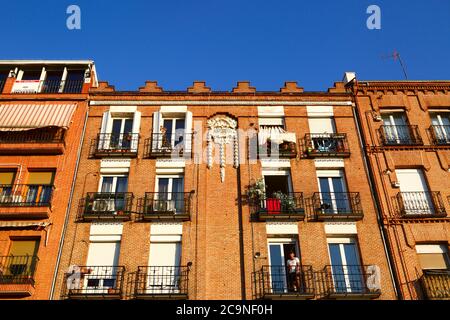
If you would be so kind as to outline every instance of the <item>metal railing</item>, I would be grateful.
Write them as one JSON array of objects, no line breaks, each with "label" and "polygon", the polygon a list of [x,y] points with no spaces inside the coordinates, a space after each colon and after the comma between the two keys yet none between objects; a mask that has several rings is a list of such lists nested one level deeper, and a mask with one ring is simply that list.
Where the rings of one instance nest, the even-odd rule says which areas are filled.
[{"label": "metal railing", "polygon": [[302,192],[294,192],[286,194],[280,193],[275,193],[270,197],[264,197],[260,199],[256,199],[253,201],[254,213],[259,215],[264,214],[269,216],[272,215],[304,215],[305,212],[304,207],[304,200]]},{"label": "metal railing", "polygon": [[419,133],[418,126],[414,125],[382,125],[380,129],[380,135],[382,143],[387,146],[396,145],[422,145],[423,143],[422,139]]},{"label": "metal railing", "polygon": [[261,270],[255,273],[254,280],[255,290],[257,298],[267,298],[270,296],[297,295],[298,296],[306,296],[310,298],[314,297],[315,292],[314,275],[312,268],[312,266],[306,265],[299,266],[299,269],[294,272],[290,272],[289,268],[285,266],[275,265],[267,265],[262,266]]},{"label": "metal railing", "polygon": [[294,142],[284,142],[280,144],[274,143],[268,139],[264,144],[260,144],[259,134],[258,136],[258,157],[263,158],[295,158],[297,155],[297,144]]},{"label": "metal railing", "polygon": [[45,185],[23,184],[16,184],[14,185],[0,185],[0,206],[4,207],[7,206],[13,207],[16,206],[50,206],[53,193],[54,187],[53,185]]},{"label": "metal railing", "polygon": [[190,157],[192,151],[192,147],[193,133],[177,132],[172,134],[152,133],[150,138],[146,140],[146,156],[151,157],[170,157],[175,158]]},{"label": "metal railing", "polygon": [[430,300],[450,300],[450,270],[424,270],[422,276],[420,280],[423,292],[426,298]]},{"label": "metal railing", "polygon": [[438,145],[446,145],[450,144],[450,125],[432,125],[429,130],[430,131],[433,144]]},{"label": "metal railing", "polygon": [[326,296],[333,297],[354,295],[359,296],[367,295],[373,297],[378,297],[381,293],[381,275],[379,269],[374,265],[327,265],[323,270],[316,273],[320,293]]},{"label": "metal railing", "polygon": [[129,219],[132,211],[133,203],[133,193],[127,192],[108,193],[106,192],[98,192],[96,193],[87,193],[86,197],[81,200],[81,207],[79,211],[78,218],[79,220],[100,218],[123,219]]},{"label": "metal railing", "polygon": [[101,133],[97,136],[95,153],[110,154],[137,153],[138,149],[139,139],[139,133],[125,133],[117,134],[105,133]]},{"label": "metal railing", "polygon": [[395,198],[396,202],[397,211],[400,217],[419,217],[438,216],[436,217],[446,216],[446,212],[445,208],[440,192],[399,192]]},{"label": "metal railing", "polygon": [[72,298],[87,296],[122,296],[123,290],[125,267],[123,266],[81,266],[74,268],[74,272],[65,274],[63,286],[63,297]]},{"label": "metal railing", "polygon": [[146,192],[143,201],[143,207],[142,214],[144,217],[148,216],[171,215],[175,216],[178,215],[185,215],[189,216],[190,214],[191,201],[193,196],[193,192]]},{"label": "metal railing", "polygon": [[39,260],[37,256],[32,256],[28,255],[22,256],[14,256],[11,255],[7,256],[0,256],[0,284],[34,284],[34,276],[37,264]]},{"label": "metal railing", "polygon": [[[81,93],[84,84],[84,80],[29,80],[30,87],[24,88],[18,88],[13,86],[12,94],[32,94],[43,93],[47,94],[56,93],[65,93],[69,94],[76,93]],[[27,81],[25,80],[20,83],[27,83]]]},{"label": "metal railing", "polygon": [[361,204],[361,201],[359,192],[336,193],[324,192],[317,192],[313,194],[312,201],[313,211],[317,218],[325,216],[333,217],[335,214],[337,218],[341,215],[344,216],[362,216],[363,212]]},{"label": "metal railing", "polygon": [[305,135],[304,141],[307,155],[311,157],[330,156],[350,156],[350,151],[348,145],[347,138],[346,134],[334,133],[327,133],[319,134],[313,133],[309,133]]},{"label": "metal railing", "polygon": [[45,128],[41,129],[38,129],[22,131],[0,131],[0,143],[8,144],[17,143],[63,143],[65,138],[66,130],[62,128]]},{"label": "metal railing", "polygon": [[137,297],[144,296],[174,296],[172,297],[183,296],[187,298],[188,294],[189,266],[140,266],[138,269],[136,281],[135,294]]}]

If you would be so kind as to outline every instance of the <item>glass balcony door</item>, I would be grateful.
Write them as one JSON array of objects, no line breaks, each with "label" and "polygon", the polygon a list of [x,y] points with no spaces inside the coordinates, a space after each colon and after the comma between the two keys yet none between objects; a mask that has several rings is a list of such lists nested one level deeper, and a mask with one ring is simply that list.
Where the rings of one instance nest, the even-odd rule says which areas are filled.
[{"label": "glass balcony door", "polygon": [[146,292],[149,294],[175,294],[180,292],[180,273],[181,251],[181,242],[151,242],[150,247],[149,266],[146,278]]},{"label": "glass balcony door", "polygon": [[397,169],[396,172],[397,178],[400,185],[400,190],[402,194],[403,203],[405,214],[430,214],[435,212],[433,201],[426,182],[422,169]]},{"label": "glass balcony door", "polygon": [[121,149],[130,150],[131,146],[132,135],[131,135],[133,128],[133,119],[127,119],[129,118],[121,119],[116,119],[118,118],[112,120],[112,127],[109,145],[111,149]]},{"label": "glass balcony door", "polygon": [[405,115],[403,112],[396,112],[394,113],[386,114],[382,114],[382,118],[384,127],[384,131],[387,142],[391,144],[399,144],[411,142],[411,138]]},{"label": "glass balcony door", "polygon": [[433,127],[433,129],[436,141],[439,144],[449,144],[450,142],[450,112],[446,112],[448,113],[436,113],[432,114],[431,119]]},{"label": "glass balcony door", "polygon": [[343,174],[340,170],[338,171],[330,172],[328,177],[324,171],[324,176],[319,172],[318,180],[321,202],[321,209],[322,213],[327,214],[336,214],[347,213],[351,212],[351,208],[347,193],[345,180]]},{"label": "glass balcony door", "polygon": [[[107,210],[100,210],[103,211],[109,211],[115,214],[121,210],[125,210],[125,197],[124,193],[128,192],[127,191],[128,185],[128,177],[124,175],[125,176],[102,176],[101,179],[99,191],[100,192],[99,199],[94,200],[94,207],[93,210],[96,211],[96,208],[102,209],[104,208]],[[97,203],[97,205],[95,202],[102,202],[101,205]]]},{"label": "glass balcony door", "polygon": [[157,177],[156,192],[154,207],[155,211],[161,211],[179,213],[184,213],[184,180],[182,176],[175,175],[173,176],[163,176]]},{"label": "glass balcony door", "polygon": [[364,290],[365,286],[361,265],[358,252],[358,247],[356,241],[353,239],[337,239],[328,239],[328,246],[331,265],[332,277],[334,285],[334,291],[337,293],[360,293]]},{"label": "glass balcony door", "polygon": [[287,293],[289,290],[289,283],[287,265],[287,261],[289,258],[289,253],[294,252],[298,258],[298,247],[296,241],[289,239],[280,239],[278,240],[270,240],[268,246],[269,255],[270,275],[270,282],[272,293]]},{"label": "glass balcony door", "polygon": [[183,118],[174,118],[172,119],[163,119],[163,130],[161,138],[161,146],[163,149],[167,149],[171,150],[184,142],[185,136],[185,122],[187,121]]}]

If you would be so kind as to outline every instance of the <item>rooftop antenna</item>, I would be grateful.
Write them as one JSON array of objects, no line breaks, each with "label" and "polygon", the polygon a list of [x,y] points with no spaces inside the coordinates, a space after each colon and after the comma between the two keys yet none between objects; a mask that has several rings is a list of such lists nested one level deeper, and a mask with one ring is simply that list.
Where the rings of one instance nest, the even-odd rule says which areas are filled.
[{"label": "rooftop antenna", "polygon": [[405,64],[403,62],[398,51],[396,50],[394,50],[393,54],[385,56],[384,56],[381,58],[387,59],[391,58],[395,61],[398,60],[401,66],[406,80],[408,80],[408,77]]}]

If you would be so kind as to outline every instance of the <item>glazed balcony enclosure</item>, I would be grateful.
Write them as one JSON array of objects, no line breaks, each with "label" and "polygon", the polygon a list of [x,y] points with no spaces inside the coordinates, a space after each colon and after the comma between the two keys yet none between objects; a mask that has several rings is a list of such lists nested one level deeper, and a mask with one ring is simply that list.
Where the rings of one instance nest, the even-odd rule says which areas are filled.
[{"label": "glazed balcony enclosure", "polygon": [[138,152],[139,138],[139,133],[123,133],[119,134],[105,133],[101,133],[91,142],[94,147],[94,156],[99,157],[136,157]]},{"label": "glazed balcony enclosure", "polygon": [[168,133],[152,133],[150,138],[146,139],[145,144],[145,156],[148,158],[190,158],[192,155],[192,147],[193,133],[188,133],[181,131],[182,132]]},{"label": "glazed balcony enclosure", "polygon": [[382,125],[379,130],[381,142],[383,146],[406,146],[423,145],[423,141],[418,130],[418,126],[414,125]]},{"label": "glazed balcony enclosure", "polygon": [[0,256],[0,296],[29,296],[33,293],[35,281],[34,278],[36,267],[39,260],[37,256],[14,256],[10,255],[8,256]]},{"label": "glazed balcony enclosure", "polygon": [[107,220],[130,220],[133,204],[133,193],[125,192],[110,193],[108,192],[99,192],[95,193],[87,193],[86,197],[80,200],[79,210],[77,220],[80,221]]},{"label": "glazed balcony enclosure", "polygon": [[320,157],[350,157],[350,151],[348,145],[347,138],[346,134],[336,133],[326,133],[320,134],[314,133],[310,133],[305,135],[304,141],[305,151],[307,156],[311,158]]},{"label": "glazed balcony enclosure", "polygon": [[191,203],[194,195],[194,191],[189,192],[146,192],[144,198],[140,199],[142,205],[141,214],[141,220],[147,221],[176,220],[185,221],[190,220],[191,208]]},{"label": "glazed balcony enclosure", "polygon": [[0,185],[0,218],[7,218],[24,219],[29,218],[48,218],[51,211],[51,202],[54,189],[53,185],[21,184],[16,184],[12,185]]},{"label": "glazed balcony enclosure", "polygon": [[320,221],[321,220],[359,220],[363,218],[363,213],[360,196],[359,192],[354,192],[350,193],[346,192],[319,192],[313,194],[311,201],[315,219]]},{"label": "glazed balcony enclosure", "polygon": [[433,144],[438,145],[450,145],[450,125],[434,125],[429,128],[429,130]]},{"label": "glazed balcony enclosure", "polygon": [[299,270],[291,274],[286,266],[276,265],[265,265],[258,271],[254,273],[254,285],[256,298],[261,299],[301,300],[314,298],[315,292],[314,274],[311,266],[304,265],[299,267]]},{"label": "glazed balcony enclosure", "polygon": [[396,209],[396,215],[400,218],[431,218],[446,217],[447,215],[443,201],[440,192],[399,192],[395,198],[394,196],[394,202]]},{"label": "glazed balcony enclosure", "polygon": [[378,298],[381,294],[381,286],[380,281],[381,277],[380,270],[377,265],[327,265],[322,271],[316,272],[318,286],[318,290],[323,298],[330,299],[371,299]]},{"label": "glazed balcony enclosure", "polygon": [[186,266],[139,266],[136,277],[135,296],[136,299],[165,299],[163,300],[172,299],[188,299],[188,285],[190,266],[189,264]]},{"label": "glazed balcony enclosure", "polygon": [[423,292],[426,299],[431,300],[450,300],[450,270],[424,270],[422,276],[420,280]]},{"label": "glazed balcony enclosure", "polygon": [[303,193],[299,192],[286,193],[279,192],[272,194],[272,197],[263,196],[252,200],[253,213],[259,221],[278,220],[297,220],[295,221],[303,220],[305,216]]},{"label": "glazed balcony enclosure", "polygon": [[72,272],[65,274],[63,286],[63,297],[70,299],[121,299],[123,294],[125,266],[81,266],[79,267],[74,267]]}]

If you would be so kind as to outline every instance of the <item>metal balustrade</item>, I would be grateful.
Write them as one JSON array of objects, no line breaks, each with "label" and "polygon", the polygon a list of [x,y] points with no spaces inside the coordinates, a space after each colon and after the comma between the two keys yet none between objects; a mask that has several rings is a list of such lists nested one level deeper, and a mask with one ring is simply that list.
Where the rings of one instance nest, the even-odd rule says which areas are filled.
[{"label": "metal balustrade", "polygon": [[288,194],[280,193],[275,193],[272,197],[268,197],[264,196],[263,198],[255,199],[252,202],[253,212],[260,220],[283,219],[303,219],[305,214],[304,202],[303,193],[299,192],[286,193]]},{"label": "metal balustrade", "polygon": [[433,144],[438,145],[449,145],[450,143],[450,125],[434,125],[430,127],[429,132],[431,133],[431,137]]},{"label": "metal balustrade", "polygon": [[192,152],[193,133],[176,132],[171,134],[167,133],[166,134],[160,133],[152,133],[150,138],[146,139],[145,146],[145,153],[147,157],[162,157],[183,158],[191,156]]},{"label": "metal balustrade", "polygon": [[141,217],[144,220],[175,219],[184,220],[190,220],[191,202],[194,194],[193,190],[192,192],[146,192],[145,197],[141,199],[142,204]]},{"label": "metal balustrade", "polygon": [[363,213],[360,196],[359,192],[352,192],[340,193],[336,192],[332,193],[328,192],[316,192],[311,199],[314,214],[316,219],[320,220],[323,219],[360,219],[363,217]]},{"label": "metal balustrade", "polygon": [[424,270],[422,276],[420,280],[423,292],[426,299],[431,300],[450,300],[450,270]]},{"label": "metal balustrade", "polygon": [[414,125],[382,125],[379,131],[382,144],[386,146],[405,145],[422,145],[423,143],[422,139],[419,133],[418,126]]},{"label": "metal balustrade", "polygon": [[26,255],[22,256],[15,256],[9,255],[7,256],[0,256],[0,284],[34,284],[34,277],[37,264],[39,260],[37,256]]},{"label": "metal balustrade", "polygon": [[130,220],[133,204],[133,193],[127,192],[107,193],[109,192],[98,192],[96,193],[87,193],[86,197],[80,201],[80,209],[78,213],[78,220],[115,219]]},{"label": "metal balustrade", "polygon": [[136,298],[164,298],[187,299],[188,295],[188,285],[190,266],[139,266],[136,278],[135,294]]},{"label": "metal balustrade", "polygon": [[0,207],[32,206],[50,206],[54,190],[54,186],[50,185],[24,184],[16,184],[14,185],[0,185]]},{"label": "metal balustrade", "polygon": [[119,134],[105,133],[99,133],[95,142],[95,155],[100,156],[136,156],[138,151],[139,139],[139,133],[123,133]]},{"label": "metal balustrade", "polygon": [[304,139],[305,151],[308,157],[328,157],[333,156],[342,157],[346,157],[350,156],[350,151],[348,146],[347,135],[339,133],[323,133],[319,134],[315,133],[307,133]]},{"label": "metal balustrade", "polygon": [[398,216],[403,218],[414,217],[444,217],[447,215],[443,201],[440,192],[399,192],[395,198],[396,212]]}]

